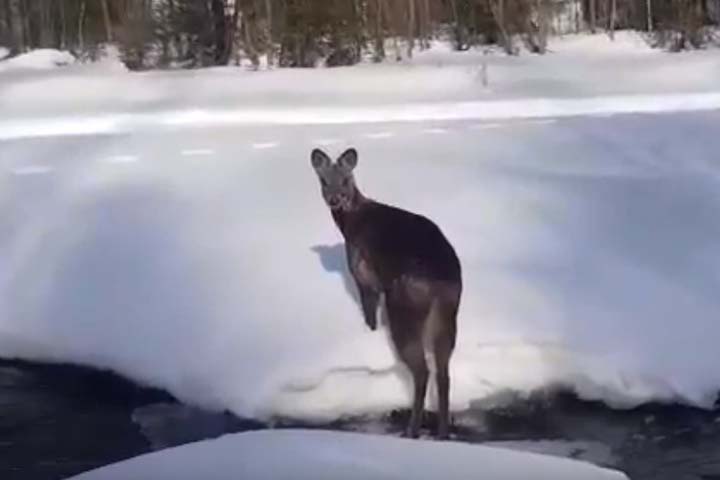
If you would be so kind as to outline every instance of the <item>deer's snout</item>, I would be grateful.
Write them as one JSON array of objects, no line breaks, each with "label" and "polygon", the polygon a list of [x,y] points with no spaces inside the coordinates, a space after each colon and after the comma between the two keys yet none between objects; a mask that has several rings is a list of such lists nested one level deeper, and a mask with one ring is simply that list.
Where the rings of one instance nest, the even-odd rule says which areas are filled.
[{"label": "deer's snout", "polygon": [[332,209],[338,208],[341,204],[342,200],[341,196],[337,195],[332,195],[327,197],[327,202],[329,207]]}]

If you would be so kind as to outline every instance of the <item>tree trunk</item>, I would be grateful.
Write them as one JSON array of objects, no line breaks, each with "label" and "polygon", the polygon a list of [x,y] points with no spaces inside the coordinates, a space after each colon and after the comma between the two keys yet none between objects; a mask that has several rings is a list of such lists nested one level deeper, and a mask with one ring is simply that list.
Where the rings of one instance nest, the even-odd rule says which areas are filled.
[{"label": "tree trunk", "polygon": [[550,26],[550,10],[549,12],[550,5],[547,3],[552,0],[537,0],[536,9],[537,7],[538,29],[538,53],[545,54],[547,50],[548,37]]},{"label": "tree trunk", "polygon": [[275,42],[273,22],[274,21],[272,4],[272,0],[264,0],[265,7],[266,21],[266,28],[265,37],[268,43],[266,50],[268,66],[272,66],[274,64],[275,50]]},{"label": "tree trunk", "polygon": [[617,6],[617,0],[610,0],[611,4],[610,8],[609,25],[609,35],[611,40],[614,40],[614,33],[616,24]]},{"label": "tree trunk", "polygon": [[24,52],[26,48],[25,40],[24,27],[22,16],[22,12],[20,4],[20,0],[9,0],[7,5],[9,16],[8,20],[10,28],[12,40],[12,44],[10,45],[12,54],[18,54]]},{"label": "tree trunk", "polygon": [[594,34],[596,31],[596,0],[589,0],[589,24],[590,32]]},{"label": "tree trunk", "polygon": [[504,0],[490,0],[491,11],[498,27],[501,37],[504,49],[508,55],[514,55],[516,52],[511,37],[506,28],[504,20]]},{"label": "tree trunk", "polygon": [[10,25],[10,15],[7,0],[0,0],[0,42],[10,47],[13,42],[12,37],[12,31]]},{"label": "tree trunk", "polygon": [[229,60],[230,50],[227,43],[228,39],[228,24],[225,14],[225,7],[224,0],[211,0],[211,11],[213,22],[213,63],[216,65],[226,65]]},{"label": "tree trunk", "polygon": [[32,35],[32,31],[30,27],[30,14],[26,0],[18,0],[23,36],[23,41],[25,49],[34,49],[37,45],[33,36]]},{"label": "tree trunk", "polygon": [[452,13],[452,17],[454,26],[455,44],[455,49],[460,51],[465,49],[465,41],[463,33],[463,28],[461,24],[457,4],[457,0],[450,0],[450,4]]},{"label": "tree trunk", "polygon": [[574,11],[575,9],[575,33],[580,33],[582,29],[582,3],[580,0],[576,0],[574,4],[575,6]]},{"label": "tree trunk", "polygon": [[646,4],[647,26],[647,31],[649,32],[653,32],[652,10],[652,0],[646,0]]},{"label": "tree trunk", "polygon": [[246,52],[255,70],[259,69],[259,58],[255,32],[257,19],[256,16],[255,7],[250,1],[244,9],[240,18],[240,23],[241,35],[243,39]]},{"label": "tree trunk", "polygon": [[416,13],[415,4],[415,0],[408,0],[408,8],[407,43],[407,57],[412,58],[414,47],[415,35]]},{"label": "tree trunk", "polygon": [[60,35],[59,40],[60,48],[64,50],[67,48],[67,34],[66,15],[65,4],[64,0],[59,2],[60,30]]},{"label": "tree trunk", "polygon": [[107,0],[101,0],[101,4],[103,16],[103,21],[105,30],[106,38],[107,43],[113,43],[113,35],[108,3],[107,4]]},{"label": "tree trunk", "polygon": [[363,32],[365,32],[367,27],[367,19],[365,10],[361,4],[360,0],[353,0],[352,4],[353,10],[353,37],[354,41],[353,52],[354,57],[353,62],[359,62],[362,57],[362,52],[365,45],[364,40]]},{"label": "tree trunk", "polygon": [[82,0],[80,6],[80,11],[78,17],[78,45],[80,52],[84,52],[85,45],[84,44],[84,29],[86,9],[86,4],[85,0]]},{"label": "tree trunk", "polygon": [[54,26],[52,20],[53,16],[51,10],[53,6],[53,2],[43,2],[37,6],[37,13],[39,17],[38,23],[39,37],[39,45],[43,48],[52,48],[58,46],[54,41]]},{"label": "tree trunk", "polygon": [[374,34],[375,38],[374,47],[374,55],[373,60],[376,62],[382,62],[385,58],[385,50],[384,46],[385,40],[383,26],[383,0],[376,0],[375,11],[375,30]]},{"label": "tree trunk", "polygon": [[422,27],[422,47],[429,50],[431,41],[433,28],[431,12],[430,0],[422,0],[422,19],[421,23]]}]

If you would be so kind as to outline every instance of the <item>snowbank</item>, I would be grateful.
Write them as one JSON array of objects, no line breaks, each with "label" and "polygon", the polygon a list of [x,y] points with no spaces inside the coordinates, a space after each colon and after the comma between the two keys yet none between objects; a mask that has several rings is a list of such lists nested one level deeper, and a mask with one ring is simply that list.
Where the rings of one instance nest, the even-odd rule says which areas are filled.
[{"label": "snowbank", "polygon": [[490,404],[509,389],[523,394],[560,384],[576,390],[581,396],[624,408],[651,400],[678,401],[710,408],[719,386],[720,280],[720,176],[716,148],[718,112],[560,120],[555,123],[326,125],[310,127],[188,129],[121,136],[58,138],[0,143],[3,174],[0,178],[0,356],[76,362],[112,369],[141,382],[165,388],[187,403],[262,418],[280,415],[323,420],[408,406],[410,395],[406,372],[398,367],[384,331],[366,330],[346,268],[341,238],[323,204],[308,158],[311,148],[325,142],[333,155],[350,143],[360,149],[359,183],[368,195],[428,215],[439,223],[455,245],[463,263],[465,291],[460,313],[458,346],[452,362],[452,406],[455,411]]},{"label": "snowbank", "polygon": [[[678,55],[652,50],[636,34],[618,34],[616,42],[610,42],[605,35],[567,37],[554,40],[549,55],[525,55],[510,57],[498,53],[484,55],[482,51],[454,52],[442,45],[418,54],[412,61],[403,63],[365,64],[345,68],[325,69],[280,69],[255,72],[237,66],[188,71],[129,73],[97,69],[91,65],[74,65],[59,72],[0,76],[0,109],[9,117],[87,113],[114,113],[201,108],[216,109],[271,109],[276,108],[358,106],[438,102],[453,103],[546,98],[551,99],[717,92],[720,78],[720,57],[715,50],[688,52]],[[488,66],[483,75],[483,64]]]},{"label": "snowbank", "polygon": [[75,57],[69,52],[52,49],[38,49],[0,62],[0,72],[4,72],[14,70],[52,70],[61,67],[69,66],[75,62]]},{"label": "snowbank", "polygon": [[125,480],[135,478],[151,478],[155,480],[211,479],[276,480],[328,479],[367,480],[396,480],[409,478],[421,480],[485,478],[495,480],[621,480],[627,478],[623,474],[574,461],[494,448],[460,444],[416,441],[377,436],[317,431],[283,431],[279,430],[248,433],[226,436],[219,439],[192,444],[147,455],[78,476],[73,480]]},{"label": "snowbank", "polygon": [[1,60],[8,56],[10,52],[7,48],[0,46],[0,60]]}]

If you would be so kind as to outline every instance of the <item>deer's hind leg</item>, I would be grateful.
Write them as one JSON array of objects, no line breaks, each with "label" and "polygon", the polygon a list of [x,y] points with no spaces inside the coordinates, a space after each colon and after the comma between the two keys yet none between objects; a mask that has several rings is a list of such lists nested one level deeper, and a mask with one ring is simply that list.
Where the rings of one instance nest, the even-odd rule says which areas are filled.
[{"label": "deer's hind leg", "polygon": [[405,435],[412,438],[417,438],[422,424],[424,405],[426,395],[429,372],[425,356],[424,344],[422,335],[424,323],[429,311],[429,306],[424,302],[415,301],[402,290],[395,289],[386,293],[386,307],[391,335],[395,348],[400,359],[409,369],[413,379],[413,400],[410,420]]},{"label": "deer's hind leg", "polygon": [[433,309],[434,322],[431,341],[435,360],[438,401],[438,424],[437,439],[447,439],[449,435],[450,416],[449,411],[449,391],[450,387],[449,362],[455,346],[457,325],[456,320],[459,304],[459,293],[457,297],[441,298]]}]

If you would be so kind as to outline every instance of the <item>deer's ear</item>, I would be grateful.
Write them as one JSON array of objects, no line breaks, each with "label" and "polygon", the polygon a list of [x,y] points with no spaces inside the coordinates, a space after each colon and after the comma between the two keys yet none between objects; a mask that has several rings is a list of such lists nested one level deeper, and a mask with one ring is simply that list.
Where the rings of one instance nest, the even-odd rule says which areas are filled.
[{"label": "deer's ear", "polygon": [[322,150],[318,149],[314,149],[311,154],[311,164],[315,170],[322,170],[330,166],[332,162],[330,158]]},{"label": "deer's ear", "polygon": [[344,170],[348,172],[352,171],[357,165],[358,161],[358,154],[355,148],[349,148],[339,157],[337,162],[340,167]]}]

